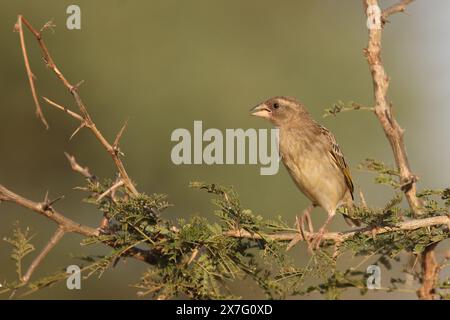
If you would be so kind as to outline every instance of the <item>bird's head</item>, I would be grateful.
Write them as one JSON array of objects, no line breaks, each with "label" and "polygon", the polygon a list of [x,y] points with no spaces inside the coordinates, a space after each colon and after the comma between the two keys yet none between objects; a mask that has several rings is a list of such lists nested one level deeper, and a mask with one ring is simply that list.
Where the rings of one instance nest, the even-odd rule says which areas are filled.
[{"label": "bird's head", "polygon": [[281,126],[289,124],[296,120],[300,120],[303,118],[309,118],[308,112],[304,106],[294,98],[288,97],[279,96],[268,99],[264,102],[259,104],[251,110],[251,115],[252,115],[264,118],[270,121],[277,126]]}]

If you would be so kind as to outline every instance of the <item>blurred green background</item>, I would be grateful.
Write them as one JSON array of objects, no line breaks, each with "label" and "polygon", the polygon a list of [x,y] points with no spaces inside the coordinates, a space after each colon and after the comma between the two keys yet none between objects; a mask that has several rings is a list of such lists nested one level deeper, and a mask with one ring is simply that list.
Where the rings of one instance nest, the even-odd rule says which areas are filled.
[{"label": "blurred green background", "polygon": [[[83,179],[71,171],[63,153],[68,151],[100,177],[114,177],[115,171],[111,159],[87,130],[82,131],[71,141],[67,140],[77,125],[73,119],[42,104],[51,128],[48,132],[36,118],[19,44],[19,36],[12,30],[18,14],[23,14],[37,29],[51,19],[56,25],[55,33],[45,31],[45,40],[58,66],[72,84],[84,79],[80,92],[95,122],[106,137],[113,139],[125,120],[129,118],[129,126],[122,140],[125,164],[140,191],[167,193],[175,207],[168,209],[167,218],[187,217],[196,213],[211,217],[213,208],[206,194],[186,187],[191,179],[235,186],[245,206],[267,217],[281,216],[293,223],[295,217],[309,202],[296,188],[283,167],[275,176],[260,176],[258,165],[191,165],[175,166],[170,159],[171,147],[170,134],[176,127],[192,130],[193,120],[202,120],[204,128],[269,128],[269,124],[249,116],[249,108],[273,95],[286,95],[298,97],[319,121],[334,132],[351,166],[356,186],[363,190],[370,205],[382,205],[391,195],[389,188],[373,185],[372,176],[355,168],[367,156],[393,163],[390,149],[376,118],[368,112],[353,112],[322,119],[323,109],[340,100],[372,105],[372,83],[362,50],[366,46],[367,34],[361,0],[336,1],[201,0],[183,1],[163,0],[139,1],[10,1],[0,0],[0,183],[18,193],[35,200],[41,200],[48,189],[50,197],[67,196],[55,207],[77,222],[96,226],[101,217],[92,206],[80,202],[84,195],[72,188],[84,184]],[[412,168],[420,177],[420,188],[439,188],[448,186],[450,179],[449,117],[450,47],[448,40],[448,22],[450,2],[443,0],[415,1],[408,9],[409,15],[393,16],[384,33],[384,62],[391,79],[390,96],[400,123],[406,130],[406,142]],[[146,265],[129,260],[108,271],[100,280],[92,278],[82,283],[82,290],[68,291],[63,283],[34,294],[31,298],[87,299],[96,298],[136,298],[136,290],[129,285],[137,282]],[[10,236],[14,221],[33,229],[35,246],[40,249],[55,230],[54,224],[36,214],[9,204],[0,204],[0,237]],[[37,77],[38,93],[76,110],[71,97],[44,65],[36,42],[26,33],[30,62]],[[50,254],[35,274],[34,279],[74,263],[71,254],[108,252],[105,247],[79,247],[80,235],[67,235]],[[14,278],[14,266],[9,257],[9,244],[0,240],[0,282]],[[66,7],[77,3],[81,8],[81,30],[67,30],[66,25]],[[235,284],[236,293],[248,298],[262,297],[256,287]],[[383,292],[370,292],[365,298],[415,298],[414,294],[387,294]],[[300,263],[308,258],[301,244],[293,250]],[[325,219],[325,213],[317,208],[313,215],[317,226]],[[338,216],[330,228],[336,230],[347,228]],[[343,266],[357,265],[358,260],[348,259]],[[360,298],[356,292],[348,292],[346,298]],[[439,255],[448,248],[448,242],[438,248]],[[380,1],[384,7],[393,1]]]}]

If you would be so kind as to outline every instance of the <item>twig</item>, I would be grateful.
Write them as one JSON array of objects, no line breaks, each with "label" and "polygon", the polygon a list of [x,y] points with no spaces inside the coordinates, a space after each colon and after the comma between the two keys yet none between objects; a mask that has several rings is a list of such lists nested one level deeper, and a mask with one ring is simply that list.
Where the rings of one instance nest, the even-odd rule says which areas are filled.
[{"label": "twig", "polygon": [[[40,33],[21,15],[19,15],[16,27],[21,37],[22,51],[26,63],[28,76],[31,77],[32,73],[31,69],[29,66],[27,53],[25,49],[25,43],[23,37],[23,26],[24,24],[35,37],[38,42],[42,52],[44,60],[49,68],[53,71],[72,95],[81,113],[81,115],[68,111],[68,109],[57,104],[46,98],[44,100],[53,106],[64,111],[81,122],[80,126],[75,133],[80,129],[84,127],[89,128],[90,130],[108,152],[112,158],[126,187],[133,195],[137,195],[138,193],[127,172],[120,158],[120,154],[114,146],[110,144],[97,128],[90,116],[78,92],[78,87],[80,83],[76,85],[72,85],[64,76],[56,65],[47,48]],[[35,103],[37,107],[37,112],[42,113],[40,108],[33,80],[30,77],[30,82]]]},{"label": "twig", "polygon": [[76,113],[63,106],[60,105],[54,102],[48,98],[46,97],[42,97],[44,101],[53,106],[65,112],[74,118],[81,122],[85,122],[84,121],[83,117]]},{"label": "twig", "polygon": [[106,196],[111,193],[112,193],[118,188],[124,184],[123,180],[119,180],[121,181],[118,181],[109,188],[99,196],[96,200],[98,202]]},{"label": "twig", "polygon": [[90,180],[94,180],[95,178],[96,177],[92,174],[90,172],[88,167],[84,167],[84,168],[78,164],[74,156],[69,155],[66,151],[65,153],[64,153],[68,160],[71,166],[72,170],[79,173],[85,177]]},{"label": "twig", "polygon": [[401,12],[405,12],[407,5],[414,1],[415,0],[403,0],[383,10],[382,14],[382,18],[383,22],[386,22],[388,17],[392,15],[393,14]]},{"label": "twig", "polygon": [[25,275],[21,279],[23,283],[27,283],[35,270],[46,256],[61,239],[64,235],[66,231],[65,231],[64,227],[60,226],[58,228],[49,241],[43,249],[39,254],[33,261],[29,267]]},{"label": "twig", "polygon": [[20,15],[17,22],[15,26],[15,30],[19,33],[20,42],[26,70],[27,74],[32,95],[36,109],[36,115],[42,122],[47,129],[49,129],[49,126],[42,112],[42,109],[37,96],[36,89],[34,81],[35,80],[35,76],[32,71],[29,62],[26,47],[23,30],[22,23],[23,19]]}]

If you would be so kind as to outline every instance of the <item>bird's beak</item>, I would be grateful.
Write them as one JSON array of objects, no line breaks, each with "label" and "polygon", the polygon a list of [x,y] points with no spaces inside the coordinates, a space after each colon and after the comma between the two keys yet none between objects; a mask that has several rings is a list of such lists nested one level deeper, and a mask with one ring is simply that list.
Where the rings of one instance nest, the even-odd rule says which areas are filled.
[{"label": "bird's beak", "polygon": [[271,111],[270,110],[267,106],[266,104],[262,103],[258,105],[251,109],[251,115],[260,117],[268,119],[270,118]]}]

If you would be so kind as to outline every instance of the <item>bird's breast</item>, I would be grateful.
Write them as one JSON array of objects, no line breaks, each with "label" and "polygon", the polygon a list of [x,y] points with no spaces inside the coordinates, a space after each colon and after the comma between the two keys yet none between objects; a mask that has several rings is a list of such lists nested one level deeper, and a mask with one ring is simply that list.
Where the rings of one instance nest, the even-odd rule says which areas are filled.
[{"label": "bird's breast", "polygon": [[280,131],[280,152],[282,157],[282,161],[296,184],[303,193],[314,203],[323,207],[327,210],[337,206],[342,199],[345,193],[345,182],[342,173],[333,161],[325,145],[300,130],[296,131],[292,131],[286,132]]}]

